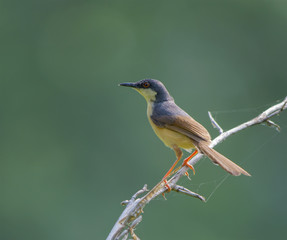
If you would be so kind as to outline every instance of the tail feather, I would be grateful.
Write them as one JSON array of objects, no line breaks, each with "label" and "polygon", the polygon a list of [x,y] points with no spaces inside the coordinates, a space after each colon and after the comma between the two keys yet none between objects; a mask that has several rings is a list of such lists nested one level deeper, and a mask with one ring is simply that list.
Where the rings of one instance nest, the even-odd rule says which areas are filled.
[{"label": "tail feather", "polygon": [[203,142],[199,142],[197,145],[198,149],[204,154],[208,156],[214,163],[219,165],[220,166],[225,170],[231,174],[237,176],[243,174],[247,176],[251,176],[249,173],[233,162],[215,150],[209,147],[207,143]]}]

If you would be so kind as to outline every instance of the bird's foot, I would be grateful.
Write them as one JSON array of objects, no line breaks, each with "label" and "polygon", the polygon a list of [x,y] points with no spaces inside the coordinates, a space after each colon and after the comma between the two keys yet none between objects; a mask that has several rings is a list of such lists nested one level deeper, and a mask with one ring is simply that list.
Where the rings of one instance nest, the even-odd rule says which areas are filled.
[{"label": "bird's foot", "polygon": [[[194,175],[195,175],[195,171],[194,167],[187,162],[186,163],[184,162],[182,166],[187,166],[192,170]],[[189,173],[188,176],[187,174],[185,174],[189,177]]]},{"label": "bird's foot", "polygon": [[191,179],[188,172],[185,172],[185,175],[190,181]]},{"label": "bird's foot", "polygon": [[[167,192],[170,192],[171,190],[171,188],[167,182],[167,180],[165,179],[163,180],[165,184],[166,189],[167,187]],[[163,198],[166,200],[167,200],[165,196],[165,193],[162,193]]]},{"label": "bird's foot", "polygon": [[167,192],[170,192],[171,190],[171,188],[167,182],[166,178],[165,180],[164,178],[165,187],[167,188]]},{"label": "bird's foot", "polygon": [[195,156],[198,152],[196,149],[190,156],[185,159],[184,160],[182,166],[188,166],[191,170],[192,168],[192,170],[195,176],[195,171],[194,167],[190,164],[189,165],[188,161]]},{"label": "bird's foot", "polygon": [[194,175],[195,175],[195,170],[193,166],[188,163],[188,162],[190,159],[190,157],[186,158],[183,162],[182,166],[187,166],[192,170]]}]

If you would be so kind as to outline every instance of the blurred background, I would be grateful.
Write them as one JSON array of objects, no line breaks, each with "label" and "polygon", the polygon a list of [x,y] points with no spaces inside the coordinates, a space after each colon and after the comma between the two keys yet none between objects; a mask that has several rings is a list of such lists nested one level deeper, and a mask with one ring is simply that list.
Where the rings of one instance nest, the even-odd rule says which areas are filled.
[{"label": "blurred background", "polygon": [[[152,131],[146,118],[146,102],[140,95],[130,89],[117,87],[119,83],[147,78],[159,79],[164,83],[178,104],[206,127],[214,138],[219,134],[210,124],[207,111],[211,111],[218,122],[226,130],[252,118],[287,95],[287,1],[240,0],[236,1],[136,1],[132,0],[114,1],[78,0],[0,0],[0,228],[0,240],[36,239],[47,240],[105,239],[122,211],[121,201],[128,199],[146,183],[150,189],[158,182],[174,161],[174,153],[163,145]],[[182,178],[180,184],[209,198],[207,203],[175,193],[166,194],[167,202],[160,197],[146,206],[144,217],[136,232],[141,239],[283,239],[287,236],[286,173],[287,111],[279,116],[272,119],[281,126],[281,132],[265,126],[257,126],[236,134],[215,148],[251,173],[252,177],[227,177],[224,171],[204,159],[195,166],[196,174],[191,181]]]}]

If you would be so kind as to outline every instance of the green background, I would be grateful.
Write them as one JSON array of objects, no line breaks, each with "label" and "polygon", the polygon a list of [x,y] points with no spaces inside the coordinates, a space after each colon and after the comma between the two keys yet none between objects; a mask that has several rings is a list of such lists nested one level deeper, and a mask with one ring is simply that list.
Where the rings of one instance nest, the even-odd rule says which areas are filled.
[{"label": "green background", "polygon": [[[243,1],[155,1],[27,0],[0,0],[0,240],[47,240],[105,239],[123,209],[119,202],[129,198],[146,183],[150,188],[158,182],[171,165],[175,158],[174,153],[163,145],[153,133],[146,118],[146,103],[138,93],[129,89],[117,87],[119,83],[147,78],[154,78],[163,81],[178,104],[206,127],[214,138],[219,133],[212,127],[206,112],[210,110],[225,130],[250,119],[286,96],[287,80],[287,1]],[[256,126],[233,136],[216,148],[251,173],[252,177],[229,177],[217,188],[227,174],[206,159],[195,165],[196,175],[190,181],[185,178],[180,181],[182,185],[207,197],[211,196],[207,203],[176,193],[166,194],[167,202],[160,197],[146,206],[143,221],[135,232],[143,239],[282,239],[287,238],[286,171],[287,113],[283,112],[280,117],[272,119],[282,127],[280,135],[274,129],[263,126]]]}]

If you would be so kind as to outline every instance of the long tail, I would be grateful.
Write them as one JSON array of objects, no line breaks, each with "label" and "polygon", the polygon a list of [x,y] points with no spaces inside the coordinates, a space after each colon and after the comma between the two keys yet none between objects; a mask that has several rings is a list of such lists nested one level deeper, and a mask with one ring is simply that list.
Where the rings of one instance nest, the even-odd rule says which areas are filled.
[{"label": "long tail", "polygon": [[220,166],[229,173],[233,175],[238,176],[241,174],[243,174],[247,176],[251,176],[249,173],[233,162],[215,150],[209,147],[208,145],[209,144],[202,141],[197,144],[196,144],[198,148],[201,152],[209,157],[214,163],[219,165]]}]

